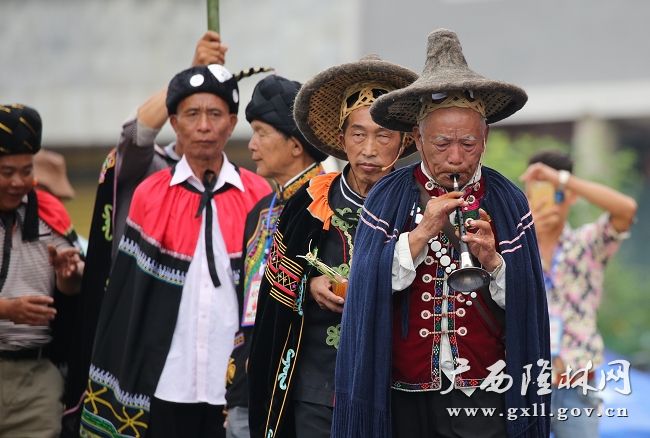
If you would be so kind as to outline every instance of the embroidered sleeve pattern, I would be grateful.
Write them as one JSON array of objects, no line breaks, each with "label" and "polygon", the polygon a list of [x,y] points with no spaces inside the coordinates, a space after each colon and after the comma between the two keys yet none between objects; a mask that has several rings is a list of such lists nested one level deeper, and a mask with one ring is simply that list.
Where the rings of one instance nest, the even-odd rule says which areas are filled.
[{"label": "embroidered sleeve pattern", "polygon": [[273,238],[273,243],[271,249],[265,274],[266,279],[271,285],[270,296],[291,309],[297,311],[297,301],[299,289],[299,285],[302,277],[303,267],[299,264],[285,255],[286,251],[286,246],[283,242],[283,234],[277,230]]},{"label": "embroidered sleeve pattern", "polygon": [[145,235],[142,229],[129,219],[127,219],[127,226],[119,246],[119,250],[134,258],[139,268],[148,274],[164,282],[179,286],[183,285],[185,281],[185,277],[191,260],[183,255],[165,250],[153,239]]}]

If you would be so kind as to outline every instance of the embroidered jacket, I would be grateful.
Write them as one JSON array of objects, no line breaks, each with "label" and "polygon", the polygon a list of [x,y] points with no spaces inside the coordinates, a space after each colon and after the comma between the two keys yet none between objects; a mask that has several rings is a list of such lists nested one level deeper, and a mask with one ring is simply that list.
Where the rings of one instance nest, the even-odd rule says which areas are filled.
[{"label": "embroidered jacket", "polygon": [[[260,287],[258,307],[249,361],[249,413],[251,438],[291,436],[295,434],[291,406],[292,400],[297,399],[331,406],[333,402],[333,374],[338,345],[340,314],[319,309],[311,298],[307,289],[308,279],[321,274],[312,270],[301,256],[318,248],[318,256],[327,264],[346,276],[352,253],[352,242],[362,199],[345,187],[345,179],[336,172],[313,178],[308,187],[304,186],[287,204],[279,220],[263,281]],[[352,208],[342,200],[344,191],[347,196],[355,196],[358,207]],[[322,373],[310,380],[309,373],[320,366]]]},{"label": "embroidered jacket", "polygon": [[226,397],[228,408],[236,406],[248,406],[248,388],[245,365],[250,351],[250,337],[252,333],[257,309],[259,287],[266,265],[266,261],[278,219],[286,203],[300,188],[314,177],[323,173],[323,167],[318,163],[314,163],[281,187],[277,187],[274,193],[262,198],[253,208],[247,216],[243,244],[244,251],[242,275],[237,292],[240,303],[241,327],[236,336],[232,355],[230,359],[226,379],[227,392]]}]

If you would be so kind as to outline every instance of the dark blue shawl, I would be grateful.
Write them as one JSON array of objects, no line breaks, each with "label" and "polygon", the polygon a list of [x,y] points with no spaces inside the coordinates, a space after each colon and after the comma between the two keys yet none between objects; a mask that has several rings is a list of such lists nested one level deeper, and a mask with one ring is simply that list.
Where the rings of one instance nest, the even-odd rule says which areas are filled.
[{"label": "dark blue shawl", "polygon": [[[390,388],[391,384],[392,307],[391,270],[395,243],[420,195],[414,177],[412,165],[392,173],[376,184],[366,200],[355,240],[355,258],[352,268],[344,312],[336,368],[336,396],[332,433],[333,438],[387,438],[391,436]],[[505,395],[506,409],[532,407],[534,403],[550,402],[550,396],[538,396],[535,381],[540,369],[537,364],[540,359],[550,360],[548,314],[540,258],[528,203],[521,190],[496,171],[483,166],[486,190],[481,206],[490,213],[496,228],[498,248],[506,263],[506,372],[513,380],[511,388]],[[508,436],[548,437],[548,418],[522,417],[507,423]],[[531,383],[525,396],[520,396],[522,376],[526,364],[532,364]]]}]

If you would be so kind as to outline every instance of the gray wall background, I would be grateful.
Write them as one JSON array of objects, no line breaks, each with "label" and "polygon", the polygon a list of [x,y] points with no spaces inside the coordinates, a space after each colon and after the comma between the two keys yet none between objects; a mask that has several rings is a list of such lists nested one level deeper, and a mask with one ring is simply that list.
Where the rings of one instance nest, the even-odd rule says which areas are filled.
[{"label": "gray wall background", "polygon": [[[643,0],[407,0],[399,2],[392,0],[275,0],[221,1],[221,29],[224,40],[230,47],[226,65],[233,71],[256,65],[274,66],[279,74],[303,81],[322,69],[372,52],[420,72],[424,62],[427,34],[435,28],[446,27],[458,32],[471,68],[487,76],[513,82],[525,87],[530,97],[527,107],[506,123],[531,124],[578,120],[586,116],[609,119],[650,118],[650,59],[648,55],[650,2]],[[205,0],[1,0],[0,57],[2,64],[0,99],[4,102],[18,101],[35,106],[44,116],[44,144],[56,146],[110,145],[116,140],[121,123],[148,96],[166,84],[174,73],[190,65],[195,43],[206,28]],[[244,106],[257,79],[253,78],[241,82]],[[243,141],[250,131],[242,116],[235,136]]]},{"label": "gray wall background", "polygon": [[[70,146],[106,145],[116,141],[122,122],[150,95],[167,84],[174,74],[190,65],[196,42],[207,28],[206,0],[0,0],[0,14],[3,24],[0,28],[0,58],[2,62],[0,86],[1,102],[22,102],[36,107],[44,118],[44,145]],[[233,71],[260,65],[276,67],[277,73],[300,81],[333,64],[355,58],[359,41],[356,10],[357,3],[335,0],[326,2],[291,0],[238,2],[234,0],[222,0],[220,9],[223,41],[230,46],[226,66]],[[240,82],[242,101],[246,105],[258,76]],[[243,137],[249,131],[242,112],[236,136]]]}]

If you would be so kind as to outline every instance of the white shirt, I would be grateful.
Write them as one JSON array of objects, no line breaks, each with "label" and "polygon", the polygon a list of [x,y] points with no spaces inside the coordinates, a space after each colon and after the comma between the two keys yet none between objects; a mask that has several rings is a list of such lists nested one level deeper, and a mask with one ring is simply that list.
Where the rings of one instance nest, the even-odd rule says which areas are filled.
[{"label": "white shirt", "polygon": [[[228,253],[220,230],[216,202],[212,201],[213,214],[212,237],[216,269],[221,285],[215,288],[209,275],[205,241],[205,209],[202,214],[202,222],[195,251],[187,273],[182,292],[177,321],[168,355],[154,396],[163,400],[180,403],[196,403],[203,402],[215,405],[225,405],[225,379],[228,362],[233,346],[234,336],[238,328],[238,305]],[[194,175],[184,156],[177,165],[169,186],[176,185],[186,181],[203,193],[204,189],[200,179]],[[244,187],[239,175],[224,153],[224,160],[214,190],[228,182],[243,192]]]}]

